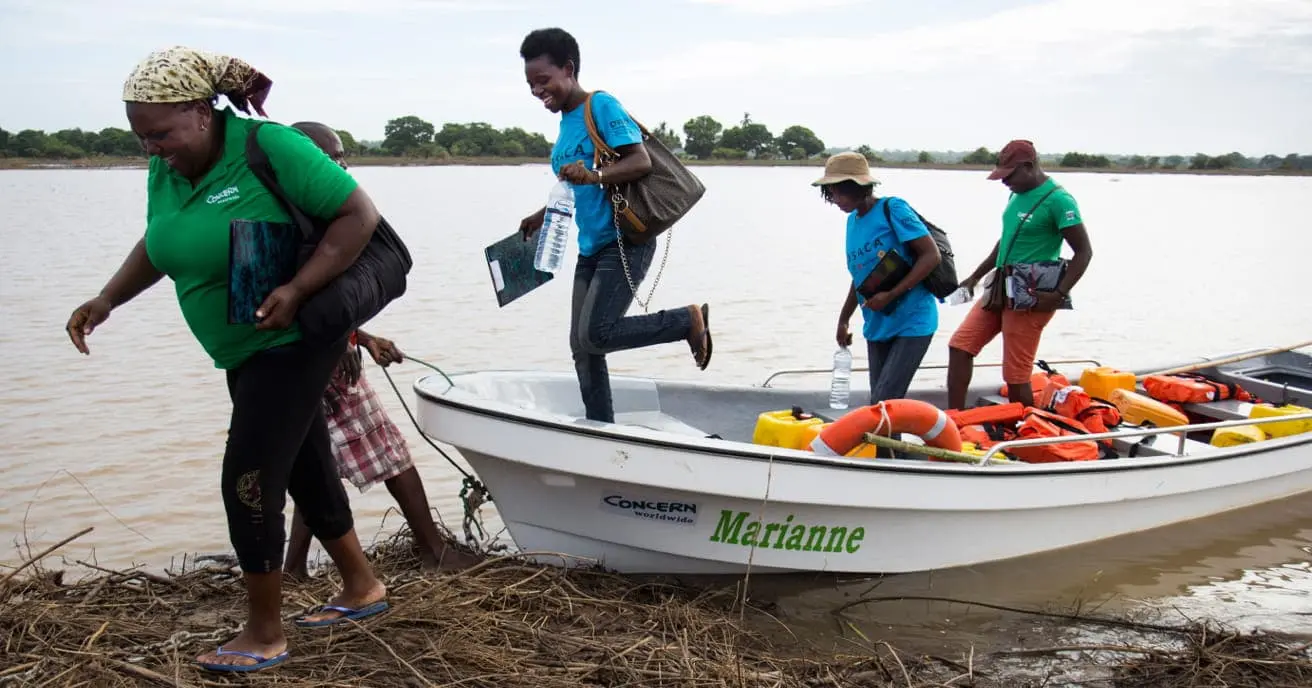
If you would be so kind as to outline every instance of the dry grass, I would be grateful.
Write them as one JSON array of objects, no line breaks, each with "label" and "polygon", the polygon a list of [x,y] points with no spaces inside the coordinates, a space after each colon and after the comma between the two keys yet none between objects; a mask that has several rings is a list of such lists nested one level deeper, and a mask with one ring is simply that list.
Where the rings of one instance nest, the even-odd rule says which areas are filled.
[{"label": "dry grass", "polygon": [[[863,637],[845,655],[817,649],[804,642],[773,643],[748,629],[751,622],[771,622],[764,612],[738,607],[735,590],[697,591],[666,583],[639,581],[594,570],[543,567],[508,558],[491,559],[456,574],[422,574],[406,537],[400,535],[369,553],[376,569],[391,590],[392,609],[384,615],[330,629],[297,629],[289,620],[331,596],[337,587],[332,573],[284,589],[292,660],[251,678],[202,672],[190,660],[236,634],[243,617],[244,594],[239,574],[224,561],[164,576],[134,570],[113,572],[82,561],[71,564],[93,575],[72,583],[66,573],[33,565],[0,586],[0,686],[225,686],[251,683],[275,686],[460,686],[505,688],[574,686],[788,688],[833,687],[903,688],[1059,685],[1050,679],[1010,676],[990,660],[963,648],[961,661],[902,653],[888,643]],[[1099,670],[1100,679],[1077,683],[1125,688],[1234,688],[1312,685],[1312,655],[1306,642],[1272,635],[1228,633],[1207,625],[1164,627],[1113,619],[1062,619],[1062,623],[1106,623],[1132,632],[1141,641],[1115,646],[1041,648],[999,655],[1026,655],[1068,677],[1086,668]]]},{"label": "dry grass", "polygon": [[1192,688],[1205,686],[1223,688],[1272,688],[1302,686],[1312,686],[1312,644],[1268,633],[1240,633],[1219,628],[1209,624],[1196,624],[1180,637],[1171,649],[1145,650],[1139,658],[1115,667],[1115,687],[1120,688]]},{"label": "dry grass", "polygon": [[[672,585],[639,582],[598,571],[537,566],[508,559],[491,559],[457,574],[421,574],[406,541],[398,539],[375,548],[370,557],[391,591],[392,608],[387,614],[332,629],[297,629],[289,619],[328,598],[337,588],[332,573],[285,589],[291,660],[259,674],[261,684],[281,686],[461,686],[489,687],[640,686],[727,686],[785,688],[805,686],[938,686],[958,672],[898,655],[885,646],[859,656],[798,657],[796,648],[781,649],[741,627],[732,593],[701,594]],[[67,584],[65,574],[34,567],[0,593],[0,684],[65,686],[238,685],[251,679],[201,672],[190,660],[236,634],[243,616],[244,595],[239,575],[225,563],[163,577],[142,572],[97,570],[95,576]]]}]

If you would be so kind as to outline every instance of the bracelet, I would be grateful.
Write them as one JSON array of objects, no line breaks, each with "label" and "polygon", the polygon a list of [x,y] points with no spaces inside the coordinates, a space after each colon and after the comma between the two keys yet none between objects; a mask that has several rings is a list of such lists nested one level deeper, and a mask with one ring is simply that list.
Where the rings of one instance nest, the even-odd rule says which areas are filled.
[{"label": "bracelet", "polygon": [[603,170],[597,169],[595,172],[597,176],[597,184],[600,185],[604,184],[603,177]]}]

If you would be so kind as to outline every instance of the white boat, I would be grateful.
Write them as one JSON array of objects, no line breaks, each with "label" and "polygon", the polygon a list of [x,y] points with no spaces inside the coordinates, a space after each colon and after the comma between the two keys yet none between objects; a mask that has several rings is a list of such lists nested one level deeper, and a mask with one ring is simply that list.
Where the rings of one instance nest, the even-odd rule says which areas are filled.
[{"label": "white boat", "polygon": [[[1108,434],[1120,450],[1142,443],[1134,458],[1058,463],[969,464],[921,460],[831,457],[750,443],[759,413],[798,406],[826,414],[828,389],[781,389],[770,385],[778,375],[820,371],[780,371],[758,386],[729,386],[614,376],[615,424],[586,421],[573,373],[505,370],[422,377],[415,382],[421,431],[458,449],[488,489],[515,544],[524,552],[563,554],[622,573],[725,574],[819,571],[878,573],[924,571],[1018,557],[1186,521],[1312,490],[1312,432],[1228,448],[1206,443],[1214,428],[1250,424],[1245,410],[1234,401],[1192,405],[1188,410],[1213,422],[1170,428],[1123,427]],[[1312,401],[1312,357],[1284,351],[1219,365],[1234,356],[1183,362],[1219,362],[1198,372],[1237,383],[1263,399]],[[997,367],[977,366],[972,396],[984,404],[999,402]],[[941,387],[915,389],[907,396],[945,407],[945,393]],[[1051,362],[1069,375],[1094,362]],[[865,399],[868,391],[854,377],[852,399]],[[560,564],[560,556],[538,558]]]}]

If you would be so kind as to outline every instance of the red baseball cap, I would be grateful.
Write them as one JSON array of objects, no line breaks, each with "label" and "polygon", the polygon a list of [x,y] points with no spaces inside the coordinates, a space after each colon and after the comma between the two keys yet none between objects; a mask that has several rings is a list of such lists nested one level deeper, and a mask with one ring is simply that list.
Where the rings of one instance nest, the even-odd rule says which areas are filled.
[{"label": "red baseball cap", "polygon": [[1033,143],[1027,140],[1012,140],[1002,148],[998,157],[998,163],[987,178],[991,180],[998,180],[1006,178],[1020,165],[1026,163],[1038,164],[1038,155]]}]

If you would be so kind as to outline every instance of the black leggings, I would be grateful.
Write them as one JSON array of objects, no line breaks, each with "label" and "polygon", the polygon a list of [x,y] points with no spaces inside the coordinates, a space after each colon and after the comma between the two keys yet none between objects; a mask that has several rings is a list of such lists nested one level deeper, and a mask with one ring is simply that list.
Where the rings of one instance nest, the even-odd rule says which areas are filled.
[{"label": "black leggings", "polygon": [[242,570],[248,573],[268,573],[282,569],[285,542],[283,513],[288,492],[302,513],[307,527],[321,542],[339,539],[354,527],[348,499],[337,473],[322,405],[326,386],[345,349],[345,340],[329,347],[313,347],[299,342],[262,351],[226,374],[233,407],[221,479],[230,538]]}]

